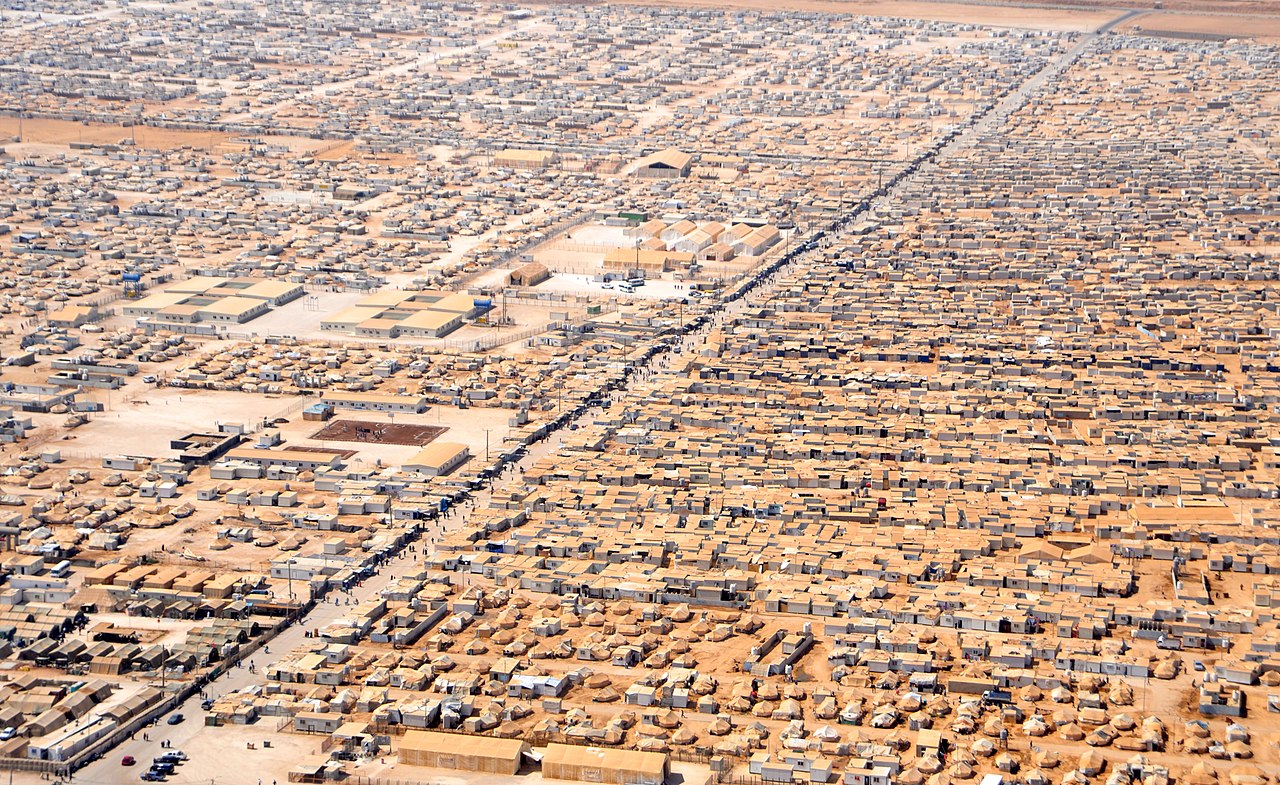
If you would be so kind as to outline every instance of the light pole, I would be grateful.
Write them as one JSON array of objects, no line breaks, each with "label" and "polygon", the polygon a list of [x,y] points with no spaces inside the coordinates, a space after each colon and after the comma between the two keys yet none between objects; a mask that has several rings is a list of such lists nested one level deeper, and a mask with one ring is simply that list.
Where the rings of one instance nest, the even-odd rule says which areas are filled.
[{"label": "light pole", "polygon": [[293,601],[294,595],[292,587],[292,573],[293,567],[296,563],[296,558],[289,558],[286,563],[287,570],[288,592],[289,599]]},{"label": "light pole", "polygon": [[486,464],[489,460],[489,439],[491,428],[484,428],[485,440],[485,458]]}]

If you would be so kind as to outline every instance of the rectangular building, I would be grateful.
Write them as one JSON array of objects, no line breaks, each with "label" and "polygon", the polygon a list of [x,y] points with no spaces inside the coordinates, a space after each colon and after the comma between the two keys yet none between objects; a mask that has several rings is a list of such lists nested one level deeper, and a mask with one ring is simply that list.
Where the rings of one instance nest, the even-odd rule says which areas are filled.
[{"label": "rectangular building", "polygon": [[469,449],[465,444],[449,442],[433,442],[421,450],[404,463],[402,467],[405,471],[417,472],[429,476],[439,476],[447,474],[466,462],[470,456]]},{"label": "rectangular building", "polygon": [[400,741],[399,759],[401,764],[468,771],[510,776],[518,773],[524,754],[532,749],[527,743],[520,740],[416,730],[409,730]]},{"label": "rectangular building", "polygon": [[543,757],[542,768],[543,777],[548,778],[603,783],[610,785],[662,785],[668,772],[668,756],[664,753],[559,744],[553,743],[548,746]]}]

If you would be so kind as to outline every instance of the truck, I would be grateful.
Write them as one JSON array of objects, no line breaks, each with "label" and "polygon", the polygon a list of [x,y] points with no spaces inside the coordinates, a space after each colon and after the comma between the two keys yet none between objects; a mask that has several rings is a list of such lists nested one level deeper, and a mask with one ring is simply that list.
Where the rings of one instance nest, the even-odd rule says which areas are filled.
[{"label": "truck", "polygon": [[1012,696],[1009,691],[1001,690],[987,690],[982,693],[982,701],[987,704],[1003,706],[1012,702]]}]

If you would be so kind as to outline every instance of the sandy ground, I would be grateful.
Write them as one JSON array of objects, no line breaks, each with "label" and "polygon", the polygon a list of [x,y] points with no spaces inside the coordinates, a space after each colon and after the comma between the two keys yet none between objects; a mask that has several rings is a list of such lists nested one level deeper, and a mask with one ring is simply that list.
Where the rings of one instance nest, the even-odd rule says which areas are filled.
[{"label": "sandy ground", "polygon": [[[1155,34],[1159,31],[1201,33],[1248,38],[1262,42],[1280,42],[1280,16],[1174,13],[1147,13],[1120,26],[1121,30]],[[1280,3],[1275,7],[1280,10]]]},{"label": "sandy ground", "polygon": [[[447,428],[435,441],[465,443],[479,460],[484,460],[487,428],[490,457],[498,453],[511,429],[509,421],[515,412],[508,409],[475,407],[464,410],[442,407],[436,407],[420,415],[396,415],[394,422],[438,426]],[[358,450],[352,460],[375,466],[379,460],[384,465],[401,463],[416,454],[422,448],[410,445],[374,444],[367,443],[316,439],[312,436],[321,429],[320,423],[294,418],[280,429],[290,445],[339,449]],[[334,419],[358,419],[368,421],[390,421],[389,417],[380,413],[362,412],[346,412],[339,410]]]},{"label": "sandy ground", "polygon": [[[0,137],[17,137],[21,126],[21,135],[24,142],[68,145],[77,142],[104,144],[116,144],[132,138],[140,148],[165,150],[188,146],[198,149],[223,149],[230,145],[238,149],[242,146],[232,143],[232,136],[223,132],[158,128],[141,124],[135,128],[121,124],[82,123],[64,120],[0,117]],[[330,141],[289,136],[272,136],[270,142],[288,146],[291,150],[300,151],[322,150],[333,145]]]},{"label": "sandy ground", "polygon": [[247,424],[267,418],[287,416],[301,408],[309,399],[301,397],[267,397],[237,393],[201,390],[197,395],[185,389],[156,387],[137,381],[119,391],[94,391],[89,397],[108,406],[106,411],[94,414],[90,422],[70,432],[72,438],[56,442],[66,457],[92,459],[119,453],[156,456],[170,455],[170,440],[194,431],[215,429],[217,423],[238,422]]},{"label": "sandy ground", "polygon": [[103,144],[114,144],[130,138],[132,134],[139,146],[151,149],[170,149],[187,145],[201,149],[209,149],[230,139],[227,134],[215,132],[161,129],[142,126],[132,129],[126,126],[43,119],[20,119],[11,117],[0,117],[0,136],[18,136],[20,122],[23,142],[68,144],[79,142]]},{"label": "sandy ground", "polygon": [[[287,417],[291,421],[278,427],[287,445],[357,450],[352,462],[397,464],[415,454],[421,448],[408,445],[387,445],[313,439],[313,434],[320,430],[320,423],[302,420],[297,414],[312,398],[298,396],[268,397],[232,392],[200,390],[197,394],[187,389],[144,386],[145,392],[122,396],[120,391],[113,392],[110,410],[93,415],[92,421],[71,432],[72,439],[55,442],[67,459],[95,461],[104,455],[121,453],[151,456],[170,455],[170,440],[198,430],[213,430],[219,422],[238,422],[257,426],[265,418]],[[510,431],[511,409],[478,407],[462,410],[439,406],[421,415],[398,415],[394,421],[447,427],[440,440],[467,443],[473,454],[483,459],[487,428],[491,455],[497,451]],[[390,419],[382,414],[363,412],[350,414],[366,420]]]}]

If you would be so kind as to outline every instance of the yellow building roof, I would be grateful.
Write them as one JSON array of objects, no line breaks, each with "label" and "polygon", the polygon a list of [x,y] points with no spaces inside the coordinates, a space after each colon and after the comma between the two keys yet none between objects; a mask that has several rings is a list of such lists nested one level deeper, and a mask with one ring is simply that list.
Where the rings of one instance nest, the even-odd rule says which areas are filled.
[{"label": "yellow building roof", "polygon": [[554,765],[592,768],[615,771],[642,772],[651,777],[660,779],[666,769],[666,755],[662,753],[552,743],[547,747],[543,757],[543,766]]},{"label": "yellow building roof", "polygon": [[458,319],[460,314],[454,312],[431,309],[418,311],[399,322],[400,326],[422,329],[439,329]]},{"label": "yellow building roof", "polygon": [[479,736],[418,730],[409,730],[401,737],[399,745],[402,750],[442,753],[507,760],[517,759],[523,752],[530,749],[527,743],[518,739],[506,739],[488,736]]},{"label": "yellow building roof", "polygon": [[211,303],[203,305],[198,308],[200,312],[220,315],[239,316],[262,307],[264,301],[255,298],[239,296],[228,296],[214,299]]},{"label": "yellow building roof", "polygon": [[428,445],[419,451],[402,465],[407,466],[421,466],[436,467],[444,464],[459,454],[468,450],[467,445],[461,443],[436,441]]}]

